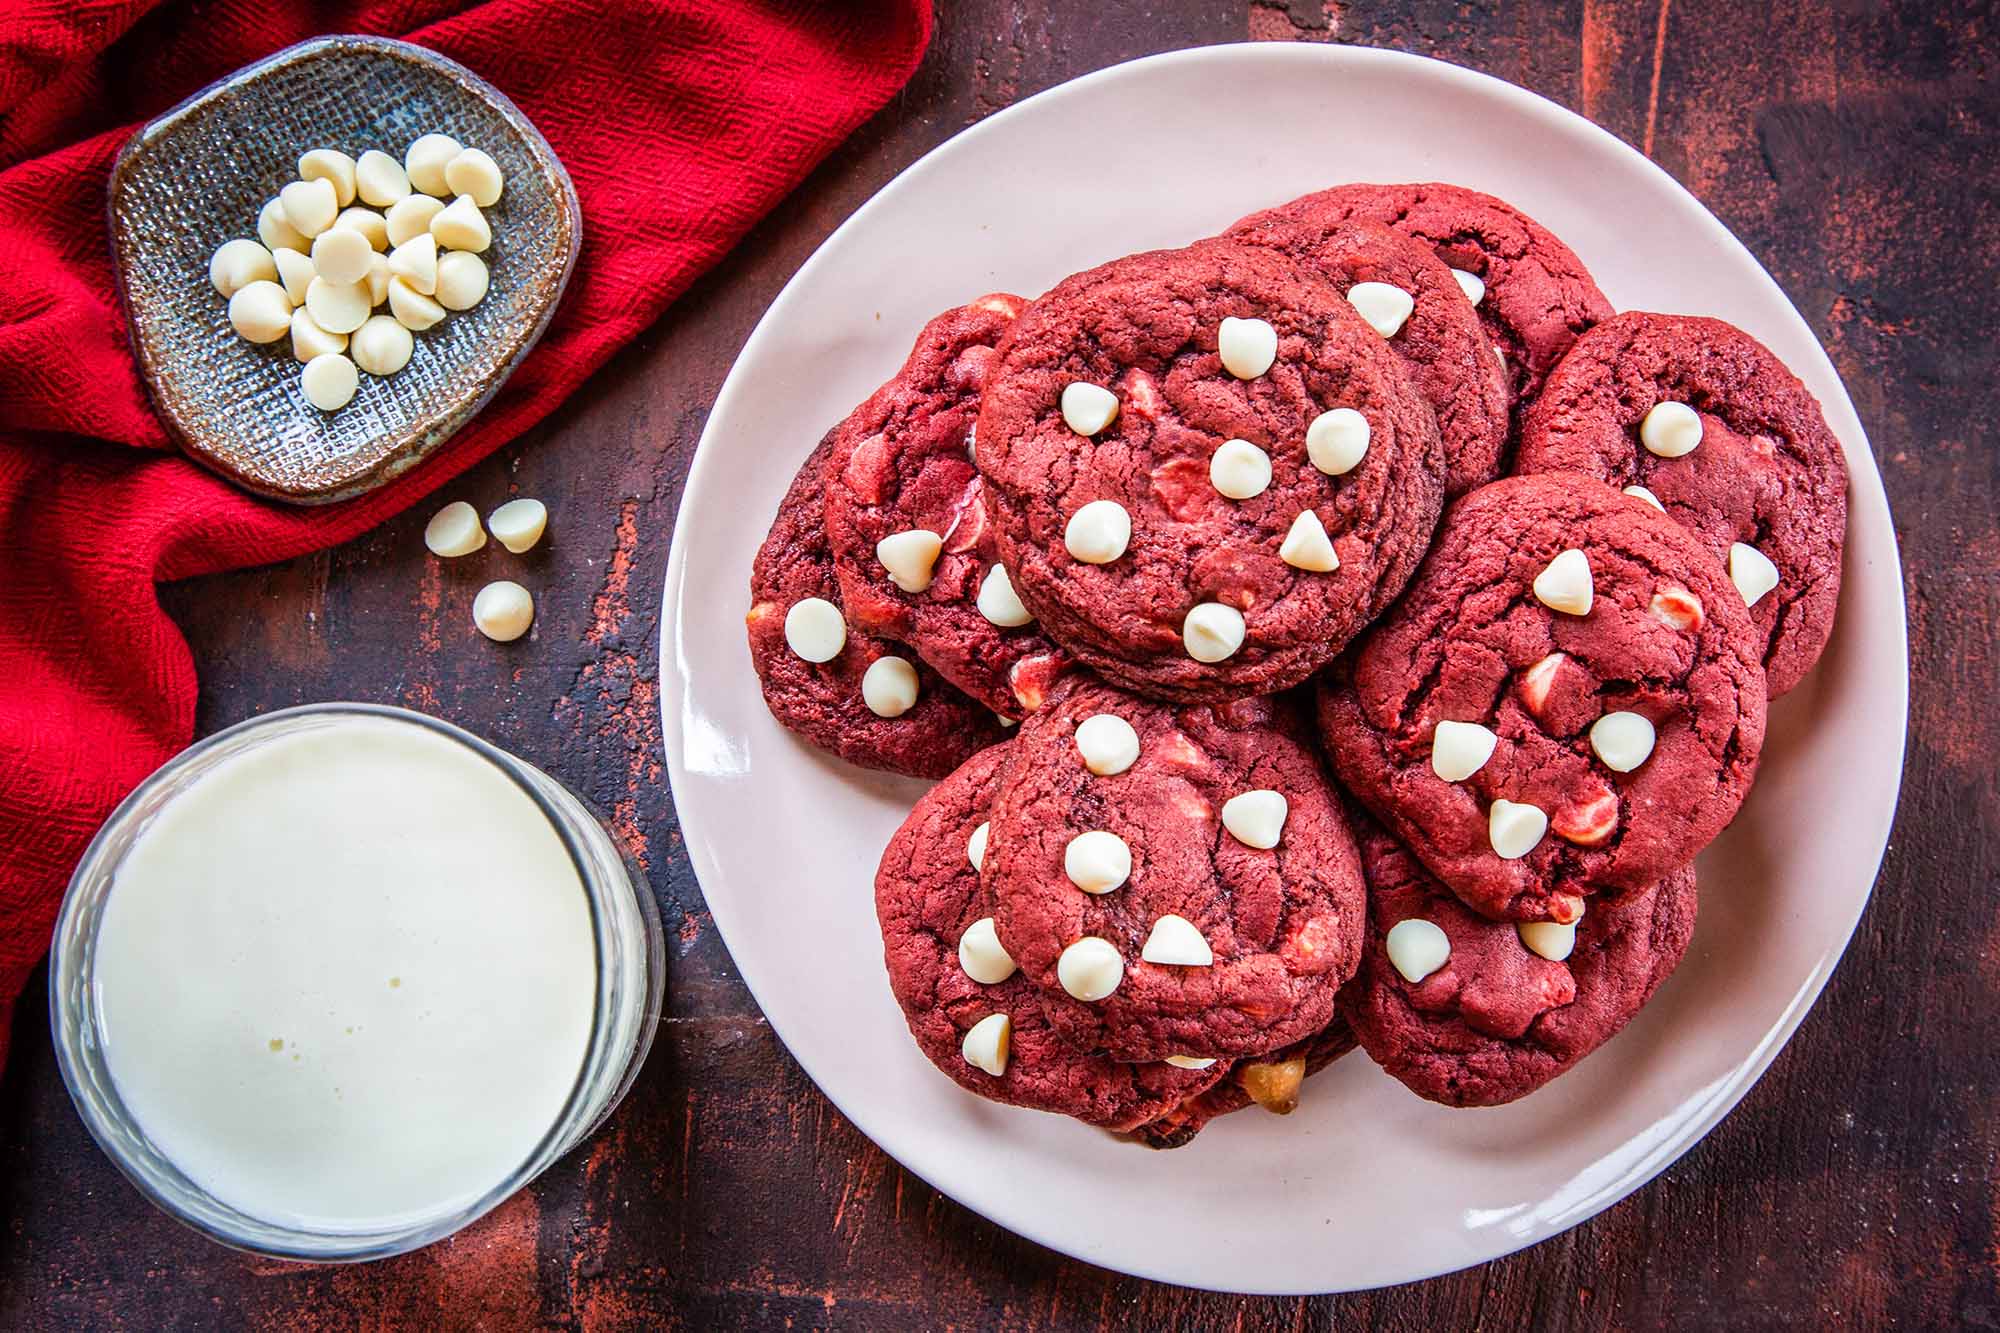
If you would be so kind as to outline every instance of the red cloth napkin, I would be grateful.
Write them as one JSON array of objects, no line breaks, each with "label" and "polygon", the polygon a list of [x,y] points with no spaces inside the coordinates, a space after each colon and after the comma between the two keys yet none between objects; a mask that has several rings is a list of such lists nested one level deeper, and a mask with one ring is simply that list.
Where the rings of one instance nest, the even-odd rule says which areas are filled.
[{"label": "red cloth napkin", "polygon": [[[930,0],[486,0],[385,0],[312,5],[144,0],[0,1],[0,1064],[4,1064],[13,1001],[46,948],[62,890],[86,842],[120,798],[192,737],[196,681],[189,649],[158,603],[154,583],[290,557],[347,540],[412,503],[535,423],[642,329],[913,73],[931,34]],[[303,511],[250,498],[174,453],[140,382],[114,289],[103,213],[108,168],[133,127],[208,83],[291,43],[328,31],[403,35],[463,62],[509,95],[541,129],[573,175],[585,217],[580,263],[552,327],[489,407],[433,458],[384,490],[337,506]]]}]

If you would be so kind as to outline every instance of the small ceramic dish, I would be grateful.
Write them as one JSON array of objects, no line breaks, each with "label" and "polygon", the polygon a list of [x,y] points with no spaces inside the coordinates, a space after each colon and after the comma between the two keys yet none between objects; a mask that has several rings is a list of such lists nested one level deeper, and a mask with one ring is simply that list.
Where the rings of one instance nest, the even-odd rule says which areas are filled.
[{"label": "small ceramic dish", "polygon": [[[543,137],[504,95],[460,65],[420,46],[376,37],[334,36],[294,45],[211,86],[145,126],[122,151],[110,176],[109,207],[113,255],[142,372],[161,418],[188,454],[252,491],[293,503],[325,503],[371,490],[411,467],[443,443],[493,395],[542,334],[560,301],[578,253],[582,215],[571,179]],[[408,143],[433,130],[490,153],[505,174],[505,194],[491,210],[490,291],[480,304],[416,335],[414,355],[405,370],[384,379],[364,374],[352,403],[324,413],[305,400],[288,339],[257,346],[236,336],[207,273],[210,256],[224,240],[256,237],[257,212],[296,175],[302,153],[328,146],[355,156],[375,147],[401,160]]]}]

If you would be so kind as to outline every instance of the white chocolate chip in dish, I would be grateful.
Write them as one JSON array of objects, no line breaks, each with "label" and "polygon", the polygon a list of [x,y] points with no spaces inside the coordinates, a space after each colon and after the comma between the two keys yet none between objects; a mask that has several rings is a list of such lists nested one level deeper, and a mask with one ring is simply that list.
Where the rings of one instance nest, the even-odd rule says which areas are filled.
[{"label": "white chocolate chip in dish", "polygon": [[299,235],[309,240],[332,226],[340,209],[332,181],[322,180],[296,181],[287,184],[280,191],[279,200],[285,219]]},{"label": "white chocolate chip in dish", "polygon": [[1226,317],[1221,321],[1218,332],[1218,353],[1225,370],[1240,380],[1254,379],[1266,374],[1275,361],[1278,348],[1278,335],[1272,325],[1262,319]]},{"label": "white chocolate chip in dish", "polygon": [[996,1013],[981,1019],[967,1031],[962,1041],[961,1052],[967,1063],[995,1077],[1003,1076],[1008,1062],[1011,1038],[1011,1019],[1006,1013]]},{"label": "white chocolate chip in dish", "polygon": [[1241,439],[1228,439],[1211,456],[1209,475],[1214,489],[1224,497],[1235,500],[1249,500],[1267,489],[1272,479],[1272,466],[1268,454],[1256,445]]},{"label": "white chocolate chip in dish", "polygon": [[1665,512],[1663,504],[1653,492],[1645,486],[1634,484],[1622,488],[1622,494],[1640,501],[1663,513]]},{"label": "white chocolate chip in dish", "polygon": [[1537,599],[1552,610],[1579,616],[1587,615],[1591,609],[1594,597],[1594,586],[1588,558],[1581,549],[1569,548],[1560,553],[1534,578],[1532,588]]},{"label": "white chocolate chip in dish", "polygon": [[344,230],[357,232],[367,240],[372,250],[378,252],[385,251],[389,245],[386,221],[383,214],[370,208],[356,206],[343,209],[336,218],[331,230]]},{"label": "white chocolate chip in dish", "polygon": [[388,298],[389,285],[391,280],[386,256],[378,253],[371,260],[369,273],[365,283],[367,287],[372,308],[384,304]]},{"label": "white chocolate chip in dish", "polygon": [[427,523],[424,533],[425,544],[432,553],[441,557],[452,558],[476,552],[486,544],[486,535],[474,507],[465,501],[454,501],[441,508]]},{"label": "white chocolate chip in dish", "polygon": [[1132,529],[1130,514],[1116,501],[1104,499],[1091,501],[1080,507],[1067,521],[1064,537],[1065,547],[1071,556],[1081,562],[1100,565],[1111,563],[1124,555],[1129,545]]},{"label": "white chocolate chip in dish", "polygon": [[335,149],[322,148],[309,151],[300,157],[297,164],[298,175],[302,181],[327,180],[333,185],[338,205],[343,208],[353,203],[356,195],[355,159],[345,153]]},{"label": "white chocolate chip in dish", "polygon": [[371,149],[361,155],[356,164],[357,197],[365,204],[380,208],[390,207],[411,193],[410,183],[404,165],[386,153]]},{"label": "white chocolate chip in dish", "polygon": [[294,306],[303,305],[306,293],[312,281],[317,275],[314,265],[309,255],[300,251],[288,249],[280,249],[272,253],[278,277],[289,300]]},{"label": "white chocolate chip in dish", "polygon": [[1459,287],[1471,304],[1478,305],[1486,293],[1486,285],[1482,277],[1466,270],[1452,269],[1453,276]]},{"label": "white chocolate chip in dish", "polygon": [[1388,283],[1370,281],[1357,284],[1346,292],[1346,298],[1379,335],[1390,339],[1401,331],[1414,309],[1414,299],[1410,293]]},{"label": "white chocolate chip in dish", "polygon": [[1314,511],[1308,509],[1298,514],[1279,547],[1279,556],[1287,565],[1308,572],[1332,572],[1339,568],[1338,557],[1324,526]]},{"label": "white chocolate chip in dish", "polygon": [[1225,802],[1221,812],[1222,824],[1235,840],[1253,849],[1266,850],[1276,847],[1280,840],[1289,812],[1288,801],[1282,793],[1267,788],[1239,793]]},{"label": "white chocolate chip in dish", "polygon": [[316,275],[332,284],[347,286],[361,283],[367,277],[374,252],[366,236],[356,229],[334,227],[323,232],[312,241],[311,257]]},{"label": "white chocolate chip in dish", "polygon": [[[792,652],[803,660],[815,664],[825,663],[839,656],[845,645],[847,631],[843,615],[838,607],[826,599],[811,596],[794,603],[787,611],[784,626],[785,639]],[[475,513],[471,519],[475,525],[478,519]]]},{"label": "white chocolate chip in dish", "polygon": [[257,279],[238,289],[229,299],[227,311],[230,324],[240,336],[253,343],[272,343],[285,336],[290,331],[292,306],[283,288],[271,281]]},{"label": "white chocolate chip in dish", "polygon": [[1076,746],[1087,770],[1098,776],[1114,776],[1128,770],[1136,761],[1140,753],[1140,741],[1135,729],[1124,719],[1114,714],[1100,713],[1084,719],[1077,727],[1074,738]]},{"label": "white chocolate chip in dish", "polygon": [[341,284],[332,282],[322,276],[314,278],[307,288],[305,307],[320,326],[330,332],[353,333],[368,319],[372,309],[366,282]]},{"label": "white chocolate chip in dish", "polygon": [[1754,546],[1738,542],[1731,545],[1728,556],[1728,571],[1730,579],[1742,595],[1747,606],[1753,606],[1778,585],[1780,576],[1775,564]]},{"label": "white chocolate chip in dish", "polygon": [[1186,966],[1211,966],[1214,960],[1212,948],[1195,924],[1178,914],[1166,914],[1156,920],[1142,948],[1141,957],[1143,961],[1163,965]]},{"label": "white chocolate chip in dish", "polygon": [[308,363],[317,356],[348,351],[349,336],[329,332],[318,325],[307,310],[300,308],[292,312],[290,324],[291,345],[294,357],[300,364]]},{"label": "white chocolate chip in dish", "polygon": [[1503,798],[1494,800],[1489,811],[1489,839],[1493,852],[1503,859],[1512,860],[1525,856],[1539,844],[1547,830],[1549,821],[1545,812],[1534,804],[1513,802]]},{"label": "white chocolate chip in dish", "polygon": [[1058,960],[1057,971],[1059,982],[1067,994],[1081,1001],[1092,1002],[1104,999],[1116,990],[1124,975],[1124,962],[1117,950],[1108,940],[1092,936],[1079,939],[1064,949]]},{"label": "white chocolate chip in dish", "polygon": [[1109,427],[1117,418],[1120,405],[1116,395],[1102,386],[1082,381],[1075,381],[1065,386],[1060,397],[1060,410],[1066,425],[1078,435],[1094,436]]},{"label": "white chocolate chip in dish", "polygon": [[1365,455],[1369,444],[1371,429],[1365,416],[1354,408],[1340,407],[1319,414],[1309,425],[1306,440],[1309,459],[1315,468],[1327,475],[1344,475],[1358,465]]},{"label": "white chocolate chip in dish", "polygon": [[334,411],[345,406],[353,399],[358,387],[358,375],[354,363],[340,352],[328,352],[315,356],[303,366],[300,378],[301,390],[313,406],[323,411]]},{"label": "white chocolate chip in dish", "polygon": [[1095,830],[1075,835],[1064,847],[1064,873],[1078,889],[1093,895],[1107,894],[1126,884],[1132,869],[1132,858],[1128,844],[1116,834],[1101,830]]},{"label": "white chocolate chip in dish", "polygon": [[399,246],[419,235],[428,234],[431,220],[445,207],[442,201],[429,195],[414,194],[401,199],[388,208],[385,219],[385,230],[390,246]]},{"label": "white chocolate chip in dish", "polygon": [[1576,922],[1561,924],[1550,921],[1517,923],[1517,933],[1523,945],[1538,956],[1553,962],[1563,962],[1569,958],[1574,948],[1577,930]]},{"label": "white chocolate chip in dish", "polygon": [[547,507],[538,499],[523,497],[503,503],[488,517],[487,526],[497,540],[511,553],[522,554],[535,547],[545,532],[548,516]]},{"label": "white chocolate chip in dish", "polygon": [[479,256],[464,252],[446,252],[438,258],[436,300],[448,310],[461,311],[473,308],[484,298],[489,289],[490,277],[488,267]]},{"label": "white chocolate chip in dish", "polygon": [[414,341],[411,332],[392,317],[385,315],[372,315],[351,337],[350,353],[359,369],[375,376],[385,376],[397,373],[407,365],[413,355]]},{"label": "white chocolate chip in dish", "polygon": [[1605,713],[1590,728],[1589,737],[1592,750],[1606,766],[1620,773],[1636,770],[1650,755],[1656,743],[1656,732],[1652,722],[1639,713],[1621,710]]},{"label": "white chocolate chip in dish", "polygon": [[893,584],[906,593],[920,593],[926,591],[933,581],[935,565],[942,548],[942,539],[937,533],[924,529],[914,529],[887,535],[876,544],[876,556]]},{"label": "white chocolate chip in dish", "polygon": [[1641,422],[1640,435],[1642,444],[1650,452],[1662,458],[1679,458],[1693,451],[1701,443],[1703,428],[1699,416],[1689,404],[1672,401],[1661,401],[1651,408]]},{"label": "white chocolate chip in dish", "polygon": [[258,215],[257,228],[260,241],[271,251],[288,249],[304,254],[310,242],[286,220],[280,199],[274,197],[265,204]]},{"label": "white chocolate chip in dish", "polygon": [[209,278],[216,291],[226,299],[234,296],[237,291],[255,281],[278,282],[280,274],[271,251],[258,242],[245,239],[236,239],[224,243],[212,255],[209,267]]},{"label": "white chocolate chip in dish", "polygon": [[1216,1064],[1216,1057],[1194,1057],[1182,1055],[1170,1055],[1162,1058],[1164,1063],[1177,1068],[1197,1071],[1206,1069]]},{"label": "white chocolate chip in dish", "polygon": [[1443,930],[1434,923],[1421,918],[1409,918],[1399,922],[1388,931],[1385,940],[1385,951],[1391,963],[1408,983],[1417,984],[1442,967],[1450,957],[1450,941]]},{"label": "white chocolate chip in dish", "polygon": [[463,150],[459,142],[447,135],[433,132],[424,134],[412,142],[405,151],[403,164],[410,186],[428,195],[450,197],[454,192],[447,183],[446,166]]},{"label": "white chocolate chip in dish", "polygon": [[992,624],[1005,628],[1019,627],[1031,622],[1033,617],[1019,597],[1004,566],[996,562],[981,581],[975,604],[982,616]]},{"label": "white chocolate chip in dish", "polygon": [[427,296],[434,296],[437,290],[438,266],[439,255],[436,238],[428,232],[401,245],[388,255],[389,271],[393,277],[400,277],[416,291]]},{"label": "white chocolate chip in dish", "polygon": [[904,658],[892,655],[882,657],[870,664],[863,676],[861,691],[865,705],[879,717],[896,718],[909,711],[918,702],[919,680],[914,666]]},{"label": "white chocolate chip in dish", "polygon": [[1219,663],[1234,655],[1241,648],[1246,632],[1244,619],[1240,611],[1226,604],[1209,602],[1198,604],[1188,612],[1183,625],[1184,646],[1191,657],[1205,664]]},{"label": "white chocolate chip in dish", "polygon": [[957,947],[961,968],[972,980],[983,985],[992,985],[1004,981],[1017,970],[1017,965],[998,940],[994,919],[988,916],[975,921],[963,933]]},{"label": "white chocolate chip in dish", "polygon": [[1490,759],[1497,744],[1497,735],[1483,724],[1441,719],[1434,727],[1431,766],[1435,775],[1443,781],[1454,782],[1464,781],[1479,771]]},{"label": "white chocolate chip in dish", "polygon": [[391,276],[388,281],[387,302],[394,319],[413,331],[423,331],[434,326],[445,318],[446,310],[435,299],[416,290],[400,277]]},{"label": "white chocolate chip in dish", "polygon": [[990,820],[977,826],[969,836],[967,846],[967,858],[975,871],[983,870],[983,862],[990,837]]},{"label": "white chocolate chip in dish", "polygon": [[490,225],[469,195],[461,195],[431,219],[430,231],[440,246],[453,250],[482,253],[490,246],[492,236]]},{"label": "white chocolate chip in dish", "polygon": [[444,178],[448,191],[454,195],[468,195],[481,208],[491,207],[498,202],[503,192],[504,178],[499,166],[490,155],[476,148],[464,148],[445,164]]}]

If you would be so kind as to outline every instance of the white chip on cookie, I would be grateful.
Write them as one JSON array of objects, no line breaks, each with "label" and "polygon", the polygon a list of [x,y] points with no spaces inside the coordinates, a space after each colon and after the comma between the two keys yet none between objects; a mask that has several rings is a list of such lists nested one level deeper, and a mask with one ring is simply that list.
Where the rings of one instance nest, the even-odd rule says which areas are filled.
[{"label": "white chip on cookie", "polygon": [[845,645],[846,625],[841,610],[829,600],[812,597],[795,602],[787,611],[784,626],[786,642],[792,652],[805,661],[816,664],[828,662],[839,656]]},{"label": "white chip on cookie", "polygon": [[1272,325],[1263,319],[1226,317],[1221,322],[1218,332],[1218,353],[1225,369],[1238,379],[1248,380],[1263,376],[1274,363],[1278,347],[1278,335]]},{"label": "white chip on cookie", "polygon": [[1164,965],[1187,966],[1211,966],[1214,961],[1212,948],[1194,923],[1177,914],[1166,914],[1156,920],[1142,948],[1141,957],[1143,961]]},{"label": "white chip on cookie", "polygon": [[1228,799],[1222,807],[1221,818],[1224,828],[1239,842],[1254,849],[1267,850],[1278,845],[1289,813],[1288,801],[1283,794],[1274,790],[1259,789],[1240,793]]},{"label": "white chip on cookie", "polygon": [[876,715],[886,718],[898,718],[915,706],[919,693],[919,681],[914,665],[900,656],[888,655],[877,659],[864,672],[861,689],[864,704]]},{"label": "white chip on cookie", "polygon": [[1129,770],[1140,754],[1140,741],[1135,729],[1124,719],[1114,714],[1100,713],[1084,719],[1076,728],[1075,743],[1087,770],[1099,776],[1114,776]]},{"label": "white chip on cookie", "polygon": [[1549,961],[1560,962],[1567,960],[1573,951],[1578,927],[1574,922],[1563,924],[1550,921],[1517,923],[1517,933],[1523,945],[1532,952]]},{"label": "white chip on cookie", "polygon": [[1665,458],[1679,458],[1693,451],[1701,443],[1703,428],[1699,415],[1689,404],[1673,401],[1660,401],[1651,408],[1641,422],[1640,435],[1643,446],[1654,455]]},{"label": "white chip on cookie", "polygon": [[1436,777],[1448,782],[1464,781],[1480,770],[1490,760],[1497,744],[1497,736],[1490,728],[1478,723],[1449,720],[1441,720],[1434,726],[1431,765]]},{"label": "white chip on cookie", "polygon": [[1616,772],[1629,772],[1639,767],[1650,755],[1657,740],[1654,725],[1648,718],[1636,712],[1620,710],[1605,713],[1592,726],[1589,733],[1590,746],[1601,761]]},{"label": "white chip on cookie", "polygon": [[1450,958],[1450,942],[1444,931],[1434,923],[1421,918],[1409,918],[1396,923],[1386,934],[1384,948],[1391,963],[1408,983],[1417,984],[1443,966]]},{"label": "white chip on cookie", "polygon": [[1057,962],[1058,981],[1066,993],[1080,1001],[1093,1002],[1103,999],[1115,991],[1122,981],[1125,965],[1116,947],[1101,937],[1089,936],[1076,941],[1064,949]]},{"label": "white chip on cookie", "polygon": [[995,1077],[1003,1077],[1008,1062],[1011,1039],[1011,1019],[1006,1013],[996,1013],[981,1019],[967,1031],[962,1041],[961,1053],[966,1062]]},{"label": "white chip on cookie", "polygon": [[1370,325],[1384,338],[1391,338],[1401,331],[1414,309],[1414,299],[1410,293],[1391,284],[1374,281],[1360,282],[1346,292],[1347,299]]},{"label": "white chip on cookie", "polygon": [[975,870],[983,870],[983,862],[990,836],[990,820],[978,825],[968,837],[967,848],[967,859]]},{"label": "white chip on cookie", "polygon": [[1094,436],[1109,427],[1119,414],[1119,400],[1115,394],[1101,386],[1077,380],[1065,386],[1060,397],[1060,409],[1066,425],[1078,435]]},{"label": "white chip on cookie", "polygon": [[1338,556],[1324,526],[1315,511],[1308,509],[1297,515],[1279,547],[1279,556],[1287,565],[1309,572],[1331,572],[1339,568]]},{"label": "white chip on cookie", "polygon": [[1586,555],[1581,549],[1571,548],[1560,552],[1534,579],[1532,587],[1536,598],[1552,610],[1579,616],[1587,615],[1592,608],[1594,589],[1591,569]]},{"label": "white chip on cookie", "polygon": [[1073,836],[1065,846],[1064,867],[1066,875],[1077,888],[1094,895],[1109,894],[1126,883],[1132,871],[1132,857],[1128,844],[1116,834],[1102,830],[1092,830]]},{"label": "white chip on cookie", "polygon": [[877,559],[887,572],[892,583],[905,592],[920,593],[928,589],[933,581],[935,565],[942,548],[942,540],[939,534],[925,529],[915,529],[890,534],[879,541],[876,547]]},{"label": "white chip on cookie", "polygon": [[996,562],[982,579],[975,604],[983,617],[991,623],[1004,628],[1020,627],[1029,623],[1034,619],[1019,597],[1004,566]]},{"label": "white chip on cookie", "polygon": [[1246,440],[1233,438],[1224,442],[1211,457],[1209,471],[1211,483],[1218,493],[1229,499],[1242,500],[1253,498],[1269,487],[1272,477],[1271,459],[1264,450]]},{"label": "white chip on cookie", "polygon": [[1466,270],[1452,269],[1453,278],[1470,303],[1476,306],[1482,301],[1486,293],[1486,285],[1482,277]]},{"label": "white chip on cookie", "polygon": [[1358,410],[1347,407],[1338,407],[1319,414],[1309,425],[1306,438],[1308,456],[1315,468],[1328,475],[1344,475],[1360,463],[1368,448],[1371,431],[1367,418]]},{"label": "white chip on cookie", "polygon": [[983,985],[992,985],[1004,981],[1018,969],[1015,962],[998,940],[994,919],[989,916],[974,921],[961,936],[957,949],[962,970],[973,980]]},{"label": "white chip on cookie", "polygon": [[1518,803],[1501,798],[1494,800],[1489,810],[1489,840],[1493,851],[1501,858],[1511,860],[1525,856],[1539,844],[1547,830],[1549,822],[1547,814],[1540,808],[1530,803]]},{"label": "white chip on cookie", "polygon": [[1728,571],[1730,579],[1741,594],[1747,606],[1753,606],[1779,584],[1779,571],[1771,560],[1755,547],[1741,542],[1731,544],[1728,555]]},{"label": "white chip on cookie", "polygon": [[1191,657],[1208,665],[1224,661],[1240,649],[1247,631],[1242,613],[1235,608],[1221,603],[1207,602],[1198,604],[1188,612],[1183,625],[1184,646]]},{"label": "white chip on cookie", "polygon": [[1131,515],[1115,500],[1102,499],[1087,502],[1071,516],[1066,525],[1064,539],[1066,549],[1073,558],[1085,563],[1101,565],[1111,563],[1124,555],[1129,545],[1132,529]]}]

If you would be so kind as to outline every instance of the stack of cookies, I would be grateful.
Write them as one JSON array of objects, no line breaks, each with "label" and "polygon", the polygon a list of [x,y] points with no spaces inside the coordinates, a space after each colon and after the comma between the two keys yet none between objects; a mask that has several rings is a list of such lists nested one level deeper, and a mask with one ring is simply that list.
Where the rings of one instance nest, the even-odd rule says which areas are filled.
[{"label": "stack of cookies", "polygon": [[1613,311],[1574,253],[1504,201],[1456,186],[1343,185],[1246,218],[1220,237],[1117,260],[1067,279],[1037,300],[990,294],[930,322],[901,371],[820,441],[789,490],[752,571],[751,650],[771,713],[802,737],[859,765],[938,779],[888,845],[875,884],[889,980],[924,1054],[969,1091],[1173,1146],[1238,1106],[1292,1110],[1306,1074],[1359,1046],[1418,1095],[1453,1106],[1498,1105],[1534,1091],[1619,1031],[1685,952],[1696,910],[1695,855],[1730,822],[1756,774],[1767,702],[1806,675],[1832,630],[1845,525],[1845,461],[1811,394],[1754,338],[1715,319]]}]

